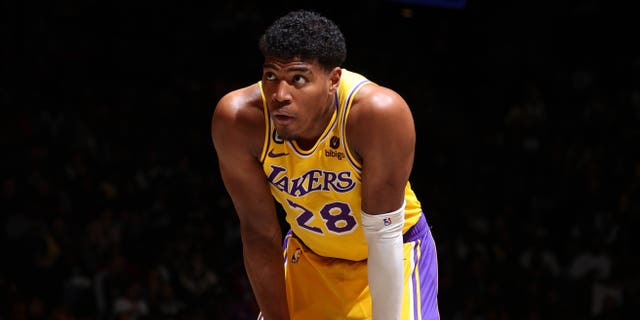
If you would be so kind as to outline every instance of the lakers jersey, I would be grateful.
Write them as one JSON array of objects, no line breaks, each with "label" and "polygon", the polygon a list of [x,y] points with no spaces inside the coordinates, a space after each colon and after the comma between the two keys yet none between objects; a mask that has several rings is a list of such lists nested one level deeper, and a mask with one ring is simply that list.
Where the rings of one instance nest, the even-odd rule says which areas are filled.
[{"label": "lakers jersey", "polygon": [[[346,124],[353,99],[359,89],[371,82],[361,75],[343,69],[335,101],[335,111],[331,120],[313,147],[307,150],[300,148],[295,141],[286,141],[279,137],[270,118],[264,94],[260,83],[266,127],[265,140],[260,159],[273,196],[282,206],[286,213],[286,220],[294,233],[307,246],[319,255],[356,261],[367,259],[367,246],[361,226],[361,163],[350,153],[346,136]],[[416,223],[422,213],[420,205],[408,182],[405,191],[405,199],[406,203],[404,233]]]}]

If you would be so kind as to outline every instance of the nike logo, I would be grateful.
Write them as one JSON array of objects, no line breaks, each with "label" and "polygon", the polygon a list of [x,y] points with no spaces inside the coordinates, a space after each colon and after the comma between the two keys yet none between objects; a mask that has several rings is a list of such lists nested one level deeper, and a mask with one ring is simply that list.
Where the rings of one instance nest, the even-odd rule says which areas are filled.
[{"label": "nike logo", "polygon": [[274,154],[273,149],[271,149],[268,154],[269,157],[274,158],[288,155],[288,153],[275,153]]}]

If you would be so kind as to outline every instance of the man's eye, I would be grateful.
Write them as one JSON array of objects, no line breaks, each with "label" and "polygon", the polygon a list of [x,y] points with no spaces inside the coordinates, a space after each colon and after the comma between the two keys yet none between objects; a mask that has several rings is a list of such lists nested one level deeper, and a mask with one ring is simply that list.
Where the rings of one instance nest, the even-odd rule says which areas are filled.
[{"label": "man's eye", "polygon": [[298,76],[298,75],[293,77],[293,82],[297,84],[301,84],[306,82],[306,79],[302,76]]},{"label": "man's eye", "polygon": [[266,73],[264,76],[265,79],[268,80],[273,80],[275,79],[275,75],[272,73]]}]

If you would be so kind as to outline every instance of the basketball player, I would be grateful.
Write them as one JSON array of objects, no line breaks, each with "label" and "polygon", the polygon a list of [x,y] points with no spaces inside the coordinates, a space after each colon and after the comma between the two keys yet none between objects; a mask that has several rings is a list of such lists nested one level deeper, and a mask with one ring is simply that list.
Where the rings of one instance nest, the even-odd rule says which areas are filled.
[{"label": "basketball player", "polygon": [[[261,312],[259,319],[273,320],[292,319],[439,319],[437,300],[437,262],[434,242],[420,204],[408,181],[413,163],[416,136],[412,115],[406,102],[396,92],[372,82],[361,75],[341,67],[346,57],[346,44],[342,33],[332,21],[315,12],[296,10],[278,19],[269,27],[258,43],[264,59],[261,81],[228,93],[217,103],[212,122],[212,136],[223,180],[239,217],[245,267]],[[283,206],[290,229],[283,240],[274,199]]]}]

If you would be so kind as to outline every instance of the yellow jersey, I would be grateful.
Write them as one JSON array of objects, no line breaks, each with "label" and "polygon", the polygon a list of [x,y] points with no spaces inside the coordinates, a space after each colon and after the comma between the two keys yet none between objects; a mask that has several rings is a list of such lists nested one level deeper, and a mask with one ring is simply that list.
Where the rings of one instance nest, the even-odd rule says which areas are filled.
[{"label": "yellow jersey", "polygon": [[[323,133],[312,148],[304,150],[297,145],[296,141],[286,141],[279,137],[270,118],[261,81],[259,84],[262,97],[266,128],[265,139],[260,159],[273,196],[282,206],[286,213],[286,219],[294,234],[308,247],[321,256],[359,261],[367,258],[367,245],[361,226],[361,163],[350,153],[346,136],[346,124],[353,99],[360,88],[372,82],[359,74],[343,69],[335,101],[335,112]],[[405,223],[403,229],[403,234],[417,223],[422,213],[421,205],[408,182],[405,189]]]}]

